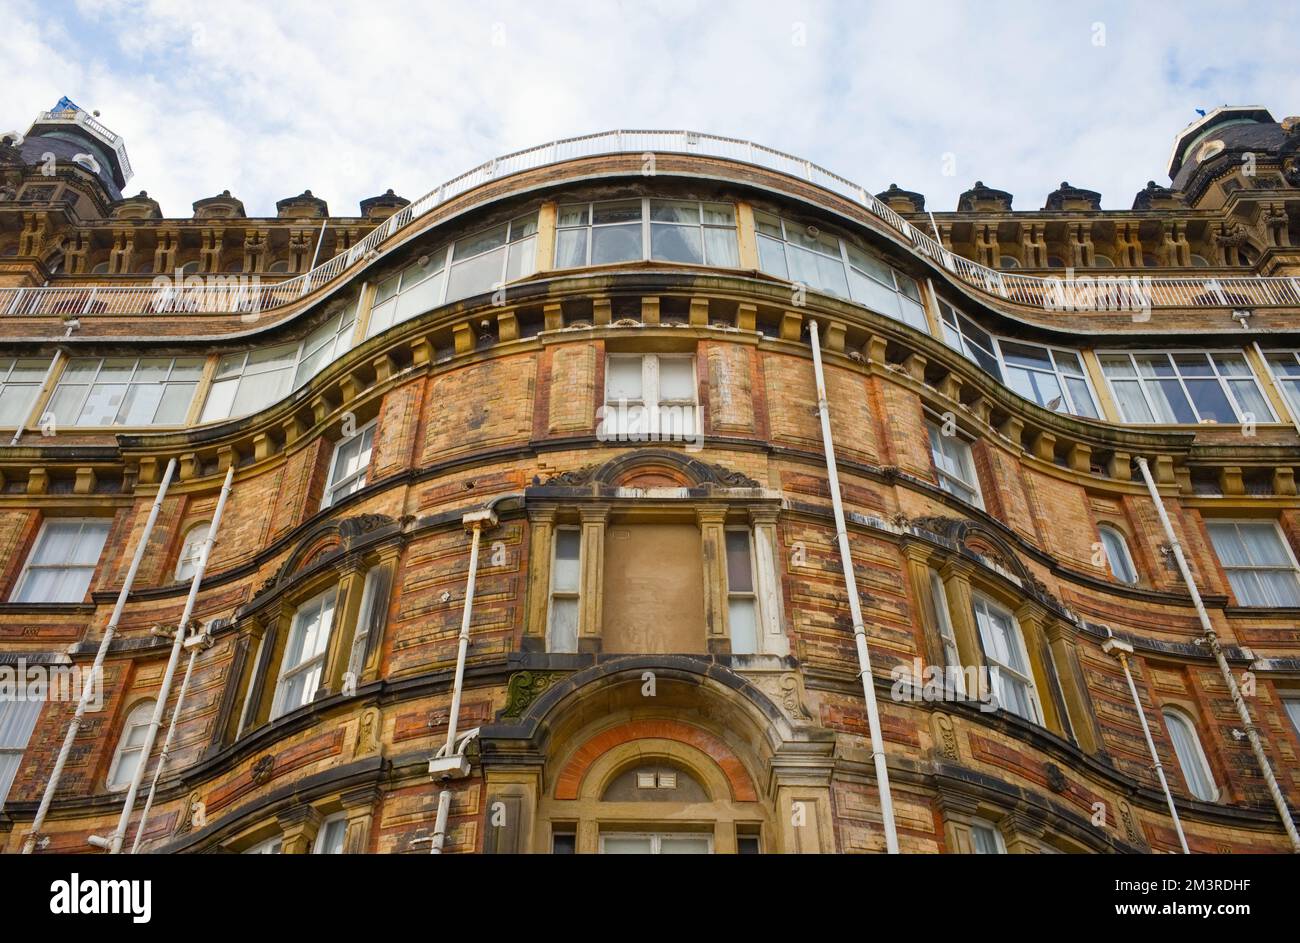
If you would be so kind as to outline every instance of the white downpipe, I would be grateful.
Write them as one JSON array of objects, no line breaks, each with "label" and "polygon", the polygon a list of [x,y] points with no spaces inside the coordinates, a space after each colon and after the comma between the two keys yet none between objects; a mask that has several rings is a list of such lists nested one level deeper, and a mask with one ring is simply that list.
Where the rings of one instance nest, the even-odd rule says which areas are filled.
[{"label": "white downpipe", "polygon": [[128,596],[149,541],[176,466],[176,458],[168,462],[157,494],[136,547],[121,589],[92,666],[90,686],[84,684],[80,698],[22,850],[23,855],[32,853],[60,781],[62,773],[92,696],[99,685],[104,661],[114,636]]},{"label": "white downpipe", "polygon": [[36,418],[38,410],[56,370],[63,357],[62,349],[56,349],[55,353],[38,390],[32,406],[24,420],[15,431],[10,442],[10,446],[17,446],[24,433]]},{"label": "white downpipe", "polygon": [[[464,673],[469,643],[482,527],[492,518],[481,514],[465,515],[472,531],[472,537],[466,589],[458,647],[445,750],[448,757],[455,754],[459,712],[462,698]],[[439,792],[437,812],[430,850],[430,854],[440,854],[444,845],[451,797],[451,790],[444,788]]]},{"label": "white downpipe", "polygon": [[815,371],[818,405],[829,485],[845,584],[851,613],[861,679],[867,710],[872,749],[888,853],[897,855],[899,848],[882,733],[864,622],[857,587],[839,484],[820,349],[817,321],[810,318],[811,344]]},{"label": "white downpipe", "polygon": [[1132,650],[1132,646],[1112,637],[1102,644],[1103,650],[1118,658],[1122,666],[1127,682],[1152,760],[1153,766],[1166,799],[1183,854],[1190,854],[1177,809],[1160,760],[1131,671],[1127,656]]},{"label": "white downpipe", "polygon": [[166,765],[193,671],[198,656],[208,638],[206,630],[201,630],[188,640],[191,649],[189,658],[168,728],[137,828],[130,853],[135,855],[138,851],[155,796],[157,786]]},{"label": "white downpipe", "polygon": [[1208,644],[1215,658],[1222,676],[1228,688],[1254,754],[1283,823],[1294,852],[1300,853],[1300,837],[1250,714],[1222,650],[1217,636],[1204,605],[1145,458],[1138,455],[1136,459],[1184,581],[1189,591]]},{"label": "white downpipe", "polygon": [[233,481],[234,469],[233,463],[228,471],[219,496],[207,537],[198,560],[184,609],[177,626],[176,635],[152,716],[141,751],[141,760],[133,776],[118,823],[111,837],[109,848],[111,854],[120,853],[135,802],[152,750],[170,692],[186,633],[209,557]]}]

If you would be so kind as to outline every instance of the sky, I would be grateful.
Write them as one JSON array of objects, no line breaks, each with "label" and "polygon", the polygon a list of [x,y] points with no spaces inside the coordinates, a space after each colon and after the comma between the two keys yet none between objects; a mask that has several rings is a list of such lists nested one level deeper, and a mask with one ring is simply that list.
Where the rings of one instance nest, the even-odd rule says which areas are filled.
[{"label": "sky", "polygon": [[1126,208],[1149,179],[1164,184],[1174,135],[1205,111],[1227,103],[1266,106],[1277,120],[1300,111],[1300,71],[1294,63],[1300,11],[1294,3],[891,2],[563,2],[384,3],[217,0],[0,0],[0,131],[25,131],[34,117],[66,95],[124,137],[135,174],[125,192],[149,191],[167,216],[189,217],[193,201],[230,189],[252,216],[275,215],[274,201],[311,189],[337,215],[357,215],[359,200],[392,189],[410,199],[495,156],[564,137],[616,129],[685,129],[748,139],[812,161],[877,193],[892,183],[925,194],[929,210],[951,210],[976,180],[1014,193],[1014,209],[1037,209],[1062,181],[1099,191],[1105,208]]}]

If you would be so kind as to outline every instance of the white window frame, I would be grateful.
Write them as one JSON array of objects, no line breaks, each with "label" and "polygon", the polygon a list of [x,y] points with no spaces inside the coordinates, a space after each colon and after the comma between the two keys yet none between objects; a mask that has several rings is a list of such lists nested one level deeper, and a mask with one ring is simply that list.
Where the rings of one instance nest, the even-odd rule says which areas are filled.
[{"label": "white window frame", "polygon": [[[560,233],[584,231],[585,251],[581,266],[627,264],[631,261],[663,261],[669,264],[694,265],[716,268],[732,268],[739,265],[739,236],[736,206],[733,202],[722,200],[715,201],[632,196],[620,199],[576,202],[561,204],[558,211],[555,244],[552,263],[557,269],[574,267],[561,258]],[[619,223],[594,223],[595,206],[633,202],[638,200],[641,205],[640,228],[641,254],[640,259],[603,263],[592,263],[592,255],[594,243],[593,231],[600,228],[621,226],[630,227],[635,221]],[[700,232],[701,262],[686,262],[654,258],[653,253],[653,225],[695,228]],[[676,223],[668,221],[655,221],[651,219],[651,203],[695,204],[699,217],[699,223]],[[735,242],[735,266],[710,259],[705,230],[730,231]],[[705,206],[714,207],[729,207],[732,219],[731,225],[705,222]],[[565,209],[582,208],[584,222],[571,225],[560,225]]]},{"label": "white window frame", "polygon": [[[331,854],[343,854],[346,846],[347,830],[347,818],[345,813],[337,813],[324,818],[321,822],[312,845],[311,855]],[[337,851],[327,851],[326,840],[331,828],[341,826],[341,834],[339,834],[339,846]]]},{"label": "white window frame", "polygon": [[951,619],[946,587],[939,572],[932,567],[928,567],[928,589],[936,615],[936,626],[944,658],[944,672],[945,688],[949,683],[960,697],[966,697],[965,678],[960,653]]},{"label": "white window frame", "polygon": [[[0,398],[15,391],[21,399],[17,421],[3,423],[4,428],[16,428],[27,421],[41,389],[49,372],[51,361],[47,359],[24,357],[0,358]],[[39,375],[33,379],[13,379],[15,371],[19,370],[19,364],[24,364],[23,370],[39,370]]]},{"label": "white window frame", "polygon": [[[287,683],[299,675],[307,674],[319,665],[323,673],[328,654],[330,640],[337,627],[338,586],[332,586],[300,603],[293,614],[281,661],[269,718],[273,720],[312,702],[317,691],[304,689],[302,703],[286,706],[284,701],[287,691]],[[317,652],[310,654],[304,653],[295,664],[289,665],[288,660],[295,634],[306,632],[304,618],[313,613],[312,618],[323,619],[327,609],[329,614],[329,626],[324,628],[324,638]]]},{"label": "white window frame", "polygon": [[[607,355],[603,418],[601,424],[601,435],[610,440],[619,441],[629,438],[635,441],[683,441],[692,439],[700,434],[702,426],[698,397],[699,381],[696,359],[693,354],[613,353]],[[628,362],[639,359],[641,366],[641,399],[612,401],[609,386],[612,375],[610,365],[614,362]],[[692,380],[690,398],[663,398],[660,392],[660,363],[665,360],[689,363]],[[663,429],[663,420],[688,408],[692,418],[691,429],[677,428]],[[633,407],[642,409],[644,418],[635,434],[628,429],[630,411]]]},{"label": "white window frame", "polygon": [[[734,631],[729,631],[733,654],[761,654],[764,650],[764,614],[759,592],[759,576],[756,555],[755,536],[751,527],[726,527],[724,531],[724,577],[728,610],[728,620],[729,630],[732,624],[731,615],[733,601],[746,600],[752,602],[754,615],[753,624],[754,638],[752,651],[742,652],[736,650]],[[750,590],[737,590],[731,585],[729,561],[731,556],[725,545],[728,536],[734,534],[744,535],[747,544],[747,555],[750,577]]]},{"label": "white window frame", "polygon": [[[577,653],[580,634],[580,621],[575,617],[574,644],[572,650],[557,648],[554,636],[554,604],[557,599],[572,600],[578,614],[581,610],[581,581],[583,549],[581,527],[559,526],[554,529],[552,537],[550,579],[548,590],[547,621],[546,633],[547,641],[547,651],[555,653]],[[556,562],[558,558],[559,539],[562,533],[576,535],[578,550],[577,570],[578,574],[578,584],[574,589],[562,588],[556,587]]]},{"label": "white window frame", "polygon": [[1280,698],[1283,704],[1284,713],[1288,718],[1292,726],[1294,735],[1300,742],[1300,691],[1291,690],[1280,692]]},{"label": "white window frame", "polygon": [[132,770],[132,775],[120,780],[119,775],[124,757],[127,753],[141,754],[139,762],[147,767],[148,757],[143,756],[143,743],[129,746],[129,739],[132,732],[141,728],[147,729],[151,723],[153,713],[156,708],[156,700],[151,698],[140,701],[133,705],[124,719],[106,781],[106,787],[109,791],[118,792],[128,788],[136,770]]},{"label": "white window frame", "polygon": [[714,836],[712,832],[652,832],[646,831],[634,832],[612,831],[601,831],[599,838],[599,854],[606,854],[606,837],[648,839],[651,843],[651,849],[647,854],[656,855],[662,854],[661,847],[664,838],[679,838],[706,839],[708,846],[707,854],[714,854]]},{"label": "white window frame", "polygon": [[258,842],[242,851],[241,854],[283,854],[283,835],[276,835]]},{"label": "white window frame", "polygon": [[993,822],[983,819],[972,819],[969,824],[971,829],[973,853],[982,854],[986,853],[977,849],[974,835],[978,831],[982,831],[992,835],[995,846],[995,854],[1008,854],[1006,844],[1000,828]]},{"label": "white window frame", "polygon": [[[1185,349],[1161,349],[1137,351],[1117,349],[1097,350],[1096,356],[1113,401],[1120,412],[1120,423],[1134,425],[1179,425],[1179,422],[1166,422],[1159,419],[1159,412],[1148,388],[1152,382],[1176,381],[1198,424],[1214,424],[1213,420],[1203,417],[1185,381],[1215,379],[1234,414],[1235,423],[1221,423],[1227,425],[1249,423],[1268,424],[1277,422],[1277,418],[1258,376],[1245,353],[1241,350]],[[1249,420],[1237,398],[1230,381],[1241,381],[1247,378],[1222,374],[1215,360],[1216,356],[1238,356],[1248,369],[1256,392],[1268,413]],[[1116,379],[1126,382],[1136,381],[1148,411],[1152,417],[1152,421],[1130,420],[1123,414],[1123,399],[1115,388]],[[1164,355],[1175,372],[1171,376],[1154,377],[1143,375],[1135,358],[1139,356]],[[1178,355],[1205,355],[1214,376],[1184,376],[1174,358]],[[1126,357],[1134,375],[1113,378],[1106,370],[1106,358]]]},{"label": "white window frame", "polygon": [[[102,518],[51,518],[44,521],[28,555],[10,598],[9,602],[42,603],[82,603],[92,584],[111,528],[111,522]],[[33,562],[47,535],[51,525],[72,524],[80,524],[79,537],[85,533],[85,525],[90,524],[98,525],[104,527],[104,537],[94,564],[37,564]],[[41,600],[22,600],[20,597],[33,570],[53,570],[56,569],[67,570],[71,569],[88,571],[85,590],[77,599]]]},{"label": "white window frame", "polygon": [[[370,462],[373,457],[374,438],[378,419],[370,421],[354,432],[352,436],[342,438],[336,442],[330,458],[329,469],[321,505],[322,510],[326,509],[366,486]],[[339,461],[342,451],[354,442],[358,443],[359,452],[358,457],[365,456],[365,462],[360,462],[356,471],[337,477]]]},{"label": "white window frame", "polygon": [[362,596],[358,610],[358,618],[349,655],[347,671],[353,674],[358,681],[364,666],[366,648],[368,644],[377,601],[375,586],[382,568],[376,566],[367,570],[363,582]]},{"label": "white window frame", "polygon": [[[1221,793],[1203,746],[1196,723],[1188,713],[1179,707],[1165,706],[1161,708],[1162,719],[1166,726],[1166,733],[1188,789],[1192,796],[1202,801],[1211,802],[1217,801]],[[1170,729],[1171,718],[1185,726],[1186,733],[1190,734],[1191,744],[1194,749],[1194,756],[1186,757],[1178,750],[1177,742]],[[1198,784],[1189,771],[1202,777],[1209,788],[1208,795],[1198,791]]]},{"label": "white window frame", "polygon": [[[1126,585],[1136,585],[1139,581],[1139,575],[1124,532],[1114,525],[1102,522],[1098,527],[1099,536],[1108,568],[1115,579]],[[1111,545],[1105,540],[1108,533],[1117,541],[1120,559],[1115,561],[1111,551]],[[1125,572],[1119,572],[1122,568]]]},{"label": "white window frame", "polygon": [[[205,357],[136,356],[131,371],[131,376],[124,380],[99,380],[106,360],[127,360],[131,357],[92,357],[71,357],[64,367],[46,405],[46,411],[54,416],[57,423],[68,428],[137,428],[152,427],[175,428],[183,427],[192,407],[203,377]],[[81,418],[91,395],[97,386],[126,388],[112,422],[106,424],[82,423]],[[161,387],[162,392],[148,422],[130,423],[118,421],[127,393],[137,387]],[[155,420],[171,387],[181,388],[190,387],[184,415],[179,422],[162,423]],[[141,361],[164,360],[168,361],[166,378],[139,380]],[[94,362],[94,375],[84,380],[72,380],[69,373],[78,362]],[[177,361],[197,361],[190,367],[198,373],[191,379],[171,379],[177,368]],[[61,391],[67,391],[78,398],[65,401],[74,405],[72,418],[59,416]],[[80,394],[70,392],[75,388],[80,390]]]},{"label": "white window frame", "polygon": [[[192,524],[185,532],[174,572],[174,576],[177,581],[192,580],[202,555],[202,549],[211,530],[211,521],[203,521]],[[202,537],[195,536],[202,530]]]},{"label": "white window frame", "polygon": [[[378,282],[366,329],[367,338],[441,306],[473,295],[453,294],[450,288],[454,269],[480,259],[491,253],[500,252],[502,257],[498,278],[487,288],[494,291],[500,287],[531,276],[536,270],[540,209],[533,210],[476,230],[439,246],[420,258],[437,258],[435,268],[425,268],[417,262],[409,264]],[[440,278],[435,297],[420,303],[420,309],[399,315],[402,295],[435,278]],[[485,234],[503,227],[506,231],[506,241],[461,258],[456,257],[456,247],[472,242]],[[407,273],[420,267],[419,277],[408,281]],[[518,271],[512,276],[512,260],[519,260]],[[392,308],[391,317],[386,309],[390,304]]]},{"label": "white window frame", "polygon": [[[1026,398],[1012,387],[1008,378],[1010,371],[1014,370],[1053,376],[1061,392],[1061,402],[1055,411],[1081,417],[1101,420],[1103,416],[1096,393],[1083,361],[1082,352],[1062,347],[1054,347],[1012,338],[994,337],[998,358],[1002,373],[1000,381],[1004,387],[1022,398]],[[1009,363],[1002,345],[1009,343],[1031,348],[1046,353],[1052,366],[1050,371],[1043,368]],[[1090,413],[1081,411],[1067,380],[1082,380],[1089,397]],[[1057,356],[1061,354],[1067,354],[1076,358],[1080,366],[1078,374],[1060,366]],[[1044,408],[1049,408],[1048,403],[1037,403]]]},{"label": "white window frame", "polygon": [[3,809],[7,795],[22,766],[23,759],[32,733],[39,719],[44,700],[32,698],[0,701],[0,810]]},{"label": "white window frame", "polygon": [[[1229,580],[1230,587],[1239,606],[1254,608],[1291,608],[1286,606],[1276,606],[1270,603],[1257,603],[1245,601],[1231,584],[1231,572],[1236,571],[1254,572],[1260,570],[1274,572],[1290,572],[1294,581],[1298,592],[1300,592],[1300,565],[1293,547],[1277,521],[1262,519],[1209,518],[1205,521],[1207,533],[1216,558]],[[1214,541],[1214,526],[1232,525],[1234,528],[1271,526],[1286,555],[1286,563],[1269,564],[1229,565],[1224,562]],[[1243,546],[1248,546],[1243,540]]]},{"label": "white window frame", "polygon": [[[950,436],[943,435],[941,426],[931,420],[926,422],[932,461],[941,489],[957,498],[982,509],[984,506],[981,487],[970,441],[956,432]],[[959,447],[956,456],[948,454],[942,444],[949,442],[954,443]],[[959,471],[948,470],[940,462],[940,455],[957,466]],[[962,476],[969,475],[969,480]],[[971,497],[965,492],[972,492]]]},{"label": "white window frame", "polygon": [[[1001,679],[1003,672],[1027,687],[1031,717],[1021,718],[1039,725],[1044,725],[1044,715],[1037,684],[1033,674],[1033,664],[1028,653],[1024,632],[1013,612],[983,593],[972,593],[972,607],[977,629],[981,639],[986,666],[989,670],[991,684],[998,699],[998,709],[1020,716],[1001,695]],[[1005,619],[1013,630],[1011,634],[1017,654],[1024,666],[1023,670],[999,660],[991,652],[991,639],[986,628],[986,619],[991,628],[994,613]]]},{"label": "white window frame", "polygon": [[[755,211],[755,238],[760,260],[760,271],[793,283],[788,247],[821,255],[825,258],[838,260],[842,267],[846,290],[844,296],[823,286],[807,286],[819,292],[844,299],[876,311],[926,334],[930,332],[922,288],[918,281],[904,274],[873,252],[855,244],[837,233],[817,231],[814,240],[822,236],[837,241],[837,253],[819,251],[790,238],[790,230],[801,225],[777,214]],[[880,304],[881,296],[855,297],[853,274],[867,279],[894,295],[897,303],[894,310],[887,310]],[[785,273],[772,272],[762,266],[762,240],[780,245]],[[855,263],[850,254],[850,248],[891,273],[893,285],[886,285],[879,277],[879,273]],[[778,225],[782,233],[779,240],[774,234],[762,231],[761,226]],[[802,225],[805,232],[809,230],[809,225]]]},{"label": "white window frame", "polygon": [[1270,350],[1264,352],[1264,360],[1268,374],[1281,394],[1290,412],[1293,421],[1300,422],[1300,350]]}]

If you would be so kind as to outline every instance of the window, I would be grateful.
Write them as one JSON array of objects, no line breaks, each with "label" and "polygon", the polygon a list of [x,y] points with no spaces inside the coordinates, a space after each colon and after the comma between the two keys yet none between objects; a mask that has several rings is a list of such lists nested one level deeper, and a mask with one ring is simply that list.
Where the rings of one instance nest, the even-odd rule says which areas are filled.
[{"label": "window", "polygon": [[944,342],[970,360],[987,373],[1002,382],[1003,378],[993,336],[945,302],[939,301],[941,326]]},{"label": "window", "polygon": [[25,750],[40,713],[43,701],[36,699],[2,699],[0,703],[0,809],[2,809],[9,790],[19,770]]},{"label": "window", "polygon": [[129,358],[70,358],[56,386],[49,407],[57,423],[66,426],[114,426],[183,425],[203,371],[203,358]]},{"label": "window", "polygon": [[553,834],[552,841],[552,854],[576,854],[576,833],[572,831],[558,831]]},{"label": "window", "polygon": [[999,829],[992,823],[982,820],[972,820],[971,827],[972,846],[975,854],[1006,854],[1007,851],[1003,837]]},{"label": "window", "polygon": [[250,414],[280,400],[291,391],[303,385],[319,372],[350,349],[356,316],[356,305],[349,304],[337,314],[329,318],[301,342],[224,355],[220,360],[201,415],[202,423]]},{"label": "window", "polygon": [[945,491],[975,506],[982,507],[982,500],[970,445],[955,434],[945,435],[934,423],[927,423],[932,456],[938,476],[940,487]]},{"label": "window", "polygon": [[1294,415],[1300,418],[1300,352],[1271,353],[1267,355],[1267,360],[1279,387],[1284,394]]},{"label": "window", "polygon": [[176,580],[180,581],[192,579],[197,569],[210,528],[209,521],[193,526],[186,532],[178,558],[175,573]]},{"label": "window", "polygon": [[1193,722],[1183,712],[1167,707],[1162,712],[1179,765],[1189,790],[1193,796],[1204,801],[1215,801],[1218,795],[1218,789],[1202,747]]},{"label": "window", "polygon": [[739,264],[734,206],[728,203],[631,198],[622,200],[561,205],[557,214],[555,268],[568,268],[632,261],[653,260],[734,268]]},{"label": "window", "polygon": [[713,849],[713,835],[706,834],[670,832],[660,833],[616,833],[604,833],[600,837],[600,854],[711,854]]},{"label": "window", "polygon": [[918,285],[915,280],[897,271],[874,256],[831,234],[823,232],[815,226],[805,226],[760,211],[755,217],[760,269],[770,275],[807,285],[816,290],[852,300],[927,333],[929,329]]},{"label": "window", "polygon": [[1241,353],[1176,352],[1172,353],[1115,353],[1100,355],[1101,366],[1113,390],[1124,420],[1131,423],[1204,423],[1273,422],[1275,417],[1259,388],[1249,365]]},{"label": "window", "polygon": [[380,282],[377,286],[366,334],[371,337],[392,326],[444,304],[493,290],[502,285],[530,275],[535,271],[538,213],[532,212],[468,235],[419,257],[403,269]]},{"label": "window", "polygon": [[1135,584],[1138,580],[1136,569],[1125,539],[1121,532],[1109,525],[1099,525],[1099,531],[1102,547],[1108,564],[1113,576],[1122,583]]},{"label": "window", "polygon": [[331,460],[329,476],[322,504],[322,509],[329,507],[365,486],[372,449],[376,423],[373,421],[349,437],[340,441],[336,446]]},{"label": "window", "polygon": [[379,597],[386,595],[388,585],[387,571],[380,567],[373,567],[367,571],[364,581],[356,628],[354,634],[347,670],[359,680],[363,668],[372,630],[382,623],[378,610],[384,603]]},{"label": "window", "polygon": [[1224,569],[1238,603],[1243,606],[1274,607],[1300,607],[1300,580],[1297,576],[1297,563],[1275,522],[1247,522],[1211,521],[1207,526],[1217,556]]},{"label": "window", "polygon": [[281,669],[270,714],[272,720],[308,703],[313,699],[319,686],[334,616],[337,592],[334,586],[301,604],[294,614],[282,661]]},{"label": "window", "polygon": [[548,633],[548,651],[573,653],[577,651],[578,617],[580,577],[580,531],[575,528],[560,528],[555,531],[550,597]]},{"label": "window", "polygon": [[241,852],[243,854],[281,854],[283,850],[283,837],[278,835],[253,845]]},{"label": "window", "polygon": [[107,778],[107,787],[113,791],[127,789],[141,764],[144,744],[156,705],[155,700],[148,700],[140,703],[131,709],[123,724],[117,747]]},{"label": "window", "polygon": [[84,600],[110,528],[110,522],[102,520],[66,520],[54,519],[44,524],[11,598],[12,602],[46,603],[65,602],[79,603]]},{"label": "window", "polygon": [[1100,418],[1080,357],[1077,352],[1049,348],[1001,339],[998,343],[1004,369],[1006,385],[1023,397],[1051,410],[1092,418]]},{"label": "window", "polygon": [[321,823],[312,848],[312,854],[323,855],[336,855],[343,854],[346,834],[347,822],[345,815],[339,814],[327,818]]},{"label": "window", "polygon": [[693,356],[685,355],[635,355],[613,354],[606,359],[606,393],[599,434],[602,441],[653,441],[693,438],[697,433],[696,381]]},{"label": "window", "polygon": [[[1300,696],[1293,696],[1291,697],[1284,697],[1282,701],[1285,711],[1298,737],[1300,737]],[[0,799],[3,795],[3,789],[2,782],[0,782]]]},{"label": "window", "polygon": [[964,673],[949,610],[947,595],[941,576],[937,571],[931,568],[928,572],[929,576],[929,589],[936,615],[936,626],[942,647],[945,672],[945,687],[951,687],[957,695],[964,697],[966,693]]},{"label": "window", "polygon": [[0,359],[0,426],[16,427],[26,422],[50,364],[46,361],[31,359]]},{"label": "window", "polygon": [[1042,713],[1023,637],[1018,623],[1012,614],[983,596],[975,596],[973,606],[989,672],[992,691],[999,706],[1031,722],[1042,724]]},{"label": "window", "polygon": [[725,532],[728,617],[732,654],[751,654],[760,651],[758,601],[755,591],[755,576],[751,532],[747,529],[729,529]]}]

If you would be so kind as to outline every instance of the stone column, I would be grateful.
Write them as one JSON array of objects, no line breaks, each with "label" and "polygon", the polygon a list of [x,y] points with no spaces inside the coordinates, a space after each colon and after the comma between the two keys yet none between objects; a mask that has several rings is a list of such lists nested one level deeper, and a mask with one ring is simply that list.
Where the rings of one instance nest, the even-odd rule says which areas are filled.
[{"label": "stone column", "polygon": [[701,532],[703,566],[704,608],[706,631],[706,640],[709,652],[715,654],[727,654],[731,651],[727,607],[725,556],[725,506],[709,506],[697,508],[697,519]]},{"label": "stone column", "polygon": [[541,508],[530,512],[529,537],[528,584],[525,619],[521,644],[521,651],[546,651],[547,638],[551,575],[556,513],[553,508]]},{"label": "stone column", "polygon": [[750,509],[750,520],[753,530],[756,581],[755,589],[759,605],[759,650],[764,653],[781,656],[789,655],[789,639],[785,631],[783,606],[780,584],[781,569],[778,564],[778,545],[776,527],[778,512],[776,508],[765,507]]},{"label": "stone column", "polygon": [[609,511],[608,505],[588,505],[581,508],[581,535],[579,601],[578,642],[578,652],[597,652],[601,650],[603,623],[603,565],[605,532]]}]

